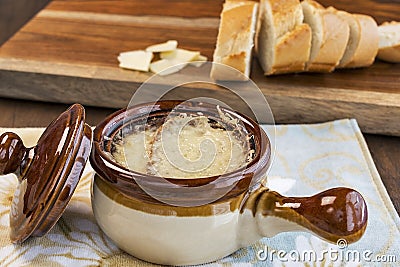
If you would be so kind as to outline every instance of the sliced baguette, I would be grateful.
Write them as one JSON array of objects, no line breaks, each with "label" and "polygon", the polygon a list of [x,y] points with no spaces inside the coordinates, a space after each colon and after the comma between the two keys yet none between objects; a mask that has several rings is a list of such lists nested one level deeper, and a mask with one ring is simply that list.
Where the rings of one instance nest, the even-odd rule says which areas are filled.
[{"label": "sliced baguette", "polygon": [[303,10],[305,23],[309,24],[312,30],[312,42],[310,56],[306,66],[306,71],[317,72],[329,72],[333,71],[340,61],[345,51],[349,37],[349,27],[346,21],[342,19],[331,9],[326,9],[316,1],[310,0],[306,0],[301,3]]},{"label": "sliced baguette", "polygon": [[301,24],[296,26],[294,30],[289,32],[278,39],[275,48],[275,61],[273,65],[269,74],[279,74],[301,72],[305,70],[305,64],[308,60],[311,46],[311,35],[312,37],[311,28],[306,24]]},{"label": "sliced baguette", "polygon": [[[370,16],[359,14],[351,14],[347,12],[334,10],[338,15],[349,24],[350,33],[349,40],[344,54],[339,63],[338,68],[353,68],[370,66],[373,63],[378,51],[378,27],[374,19]],[[329,9],[335,10],[331,7]]]},{"label": "sliced baguette", "polygon": [[393,22],[386,22],[378,27],[379,37],[379,47],[378,58],[382,60],[394,63],[400,63],[400,22],[391,21]]},{"label": "sliced baguette", "polygon": [[306,61],[308,60],[311,46],[311,30],[309,26],[303,23],[303,16],[301,6],[299,0],[261,0],[260,5],[258,26],[256,36],[256,52],[260,63],[266,75],[300,72],[304,70]]},{"label": "sliced baguette", "polygon": [[227,1],[224,4],[221,16],[219,31],[217,39],[216,48],[214,52],[213,61],[217,63],[221,63],[232,67],[241,72],[241,74],[228,68],[214,63],[211,70],[211,77],[216,80],[248,80],[249,78],[251,65],[252,49],[254,45],[254,36],[255,32],[258,3],[251,1]]}]

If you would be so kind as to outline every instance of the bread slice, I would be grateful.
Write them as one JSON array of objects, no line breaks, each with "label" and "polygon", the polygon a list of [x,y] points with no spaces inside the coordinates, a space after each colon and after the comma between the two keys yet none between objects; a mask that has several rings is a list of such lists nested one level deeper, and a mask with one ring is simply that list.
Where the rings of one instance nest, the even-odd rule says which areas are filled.
[{"label": "bread slice", "polygon": [[296,26],[294,30],[289,32],[278,39],[274,51],[275,57],[275,61],[269,73],[266,74],[279,74],[301,72],[305,70],[305,64],[308,60],[311,46],[311,35],[312,37],[311,28],[306,24],[301,24]]},{"label": "bread slice", "polygon": [[309,56],[311,44],[311,30],[309,26],[303,23],[303,15],[301,6],[299,0],[261,0],[259,11],[259,18],[256,36],[256,45],[255,49],[260,63],[266,75],[299,72],[303,71]]},{"label": "bread slice", "polygon": [[349,27],[346,21],[342,19],[331,9],[326,9],[316,1],[310,0],[306,0],[301,3],[303,10],[305,23],[309,24],[312,30],[312,42],[310,56],[306,66],[306,71],[317,72],[329,72],[333,71],[340,61],[345,51],[349,37]]},{"label": "bread slice", "polygon": [[[359,14],[351,14],[347,12],[334,10],[340,17],[348,23],[350,31],[349,40],[344,54],[339,63],[338,68],[353,68],[370,66],[374,62],[378,49],[378,27],[374,19],[370,16]],[[331,7],[329,9],[335,10]]]},{"label": "bread slice", "polygon": [[242,74],[220,65],[214,63],[211,69],[211,78],[218,80],[247,80],[250,73],[252,52],[252,49],[254,45],[254,38],[256,23],[256,19],[258,7],[258,3],[251,1],[227,1],[224,4],[221,16],[219,31],[217,39],[216,48],[214,52],[213,61],[217,63],[221,63],[232,67],[241,72]]},{"label": "bread slice", "polygon": [[378,58],[382,60],[394,63],[400,63],[400,22],[391,21],[393,22],[386,22],[378,27],[379,37],[379,47]]}]

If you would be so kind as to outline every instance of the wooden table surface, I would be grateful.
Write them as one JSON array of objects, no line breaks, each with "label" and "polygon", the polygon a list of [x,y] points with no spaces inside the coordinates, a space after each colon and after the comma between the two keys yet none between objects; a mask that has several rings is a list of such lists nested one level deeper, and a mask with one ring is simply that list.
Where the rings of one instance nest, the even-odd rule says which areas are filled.
[{"label": "wooden table surface", "polygon": [[[366,140],[375,163],[388,192],[397,211],[400,215],[400,137],[394,137],[378,135],[364,134]],[[46,126],[63,111],[69,106],[65,104],[59,104],[8,99],[6,98],[0,98],[0,127],[42,127]],[[49,0],[32,1],[20,0],[7,0],[5,1],[0,1],[0,36],[0,45],[3,40],[9,36],[40,8]],[[68,5],[74,11],[78,6],[86,11],[90,11],[94,8],[100,8],[105,12],[118,13],[123,14],[128,9],[121,3],[127,3],[130,1],[95,1],[97,0],[83,1],[69,0]],[[363,0],[362,7],[366,10],[373,12],[378,22],[386,20],[398,18],[398,12],[393,12],[391,3],[396,3],[396,1],[378,0]],[[87,123],[94,125],[116,110],[107,108],[86,107]],[[337,0],[323,0],[326,5],[331,4],[337,6],[346,5],[346,10],[353,12],[359,12],[360,7],[357,1]],[[157,0],[149,0],[144,2],[152,7],[147,9],[152,15],[156,15],[162,12],[168,12],[167,16],[174,16],[174,8],[160,10],[159,5]],[[53,2],[53,10],[61,9],[65,10],[65,3],[61,0]],[[203,13],[198,16],[209,16],[214,17],[218,15],[218,9],[215,14]],[[200,5],[206,6],[208,2],[200,1]],[[179,5],[180,1],[173,1],[175,3]],[[0,77],[0,85],[2,84],[1,75]],[[206,10],[204,7],[198,10]],[[35,4],[28,4],[35,1]],[[140,11],[140,9],[131,9]],[[379,9],[379,13],[375,11]]]},{"label": "wooden table surface", "polygon": [[[223,0],[204,0],[200,1],[182,0],[161,1],[157,0],[67,0],[54,0],[0,48],[0,97],[6,97],[50,102],[69,103],[79,102],[86,105],[114,108],[125,107],[135,90],[150,77],[152,73],[124,70],[118,67],[117,56],[119,52],[145,48],[149,45],[172,39],[178,40],[179,47],[192,50],[199,51],[211,59],[214,50]],[[256,59],[252,63],[251,77],[266,97],[277,120],[284,123],[311,123],[327,121],[343,118],[356,118],[363,132],[378,134],[400,135],[400,93],[398,86],[400,82],[400,64],[390,64],[378,60],[368,68],[338,70],[329,74],[304,73],[265,77]],[[325,6],[332,5],[339,9],[371,15],[380,23],[387,20],[400,20],[399,2],[383,0],[319,0]],[[182,92],[182,88],[173,91],[169,98],[182,98],[177,95],[182,93],[186,99],[207,95],[231,105],[243,112],[247,107],[233,94],[227,94],[225,90],[204,82],[199,88]],[[195,84],[187,84],[184,86],[193,88]],[[250,96],[250,100],[256,103],[257,99]]]}]

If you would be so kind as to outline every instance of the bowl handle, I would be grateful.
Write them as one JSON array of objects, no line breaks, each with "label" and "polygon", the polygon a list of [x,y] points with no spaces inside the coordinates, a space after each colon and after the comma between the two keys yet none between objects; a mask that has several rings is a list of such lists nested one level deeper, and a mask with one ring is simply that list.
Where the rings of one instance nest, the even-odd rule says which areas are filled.
[{"label": "bowl handle", "polygon": [[305,228],[320,237],[331,242],[337,242],[343,238],[348,243],[354,242],[361,238],[366,228],[368,216],[367,208],[364,198],[356,191],[348,188],[340,187],[330,189],[310,197],[285,197],[265,187],[262,187],[251,193],[242,207],[242,212],[249,208],[255,218],[259,234],[263,236],[272,236],[280,232],[304,230]]},{"label": "bowl handle", "polygon": [[30,159],[28,156],[30,149],[25,147],[22,140],[17,134],[10,132],[5,132],[0,137],[0,175],[12,173],[16,174],[19,180],[27,166],[29,165]]}]

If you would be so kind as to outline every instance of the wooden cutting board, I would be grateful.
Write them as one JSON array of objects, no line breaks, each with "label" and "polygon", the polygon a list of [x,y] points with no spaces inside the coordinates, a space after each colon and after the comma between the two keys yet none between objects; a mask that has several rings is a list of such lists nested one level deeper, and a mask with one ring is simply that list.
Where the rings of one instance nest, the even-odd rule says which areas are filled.
[{"label": "wooden cutting board", "polygon": [[[218,31],[219,15],[222,8],[222,1],[208,0],[199,1],[181,0],[168,1],[148,0],[120,0],[106,1],[88,0],[84,1],[72,0],[65,1],[57,0],[52,2],[0,48],[0,96],[33,100],[68,103],[80,102],[87,105],[117,108],[126,107],[135,89],[152,74],[119,69],[117,58],[118,52],[145,48],[149,45],[172,39],[179,40],[179,47],[199,51],[211,59]],[[391,64],[378,61],[370,68],[349,70],[340,70],[330,74],[301,74],[264,77],[256,59],[254,59],[251,76],[268,100],[278,123],[304,123],[319,122],[343,118],[356,118],[364,132],[394,135],[400,136],[400,64]],[[395,2],[363,0],[324,0],[321,3],[349,11],[372,15],[379,23],[389,20],[400,20],[400,4]],[[215,88],[206,86],[202,88],[189,88],[168,97],[173,98],[186,98],[196,96],[218,97],[239,110],[244,110],[245,106],[234,98]]]}]

